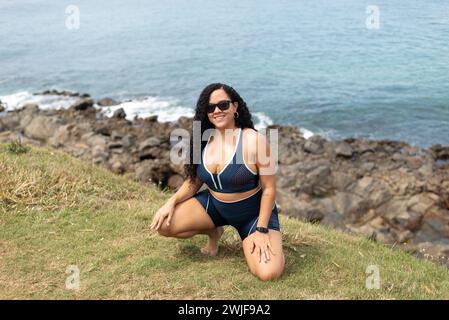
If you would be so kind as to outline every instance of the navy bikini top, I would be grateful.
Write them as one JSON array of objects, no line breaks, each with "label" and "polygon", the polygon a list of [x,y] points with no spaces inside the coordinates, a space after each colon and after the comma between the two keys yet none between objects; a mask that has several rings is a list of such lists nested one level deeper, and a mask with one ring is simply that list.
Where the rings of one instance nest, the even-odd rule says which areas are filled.
[{"label": "navy bikini top", "polygon": [[239,128],[238,142],[235,148],[233,157],[232,158],[219,173],[213,173],[209,171],[205,165],[205,157],[207,146],[212,135],[208,139],[207,143],[202,152],[201,161],[197,168],[197,175],[200,180],[206,183],[209,188],[214,191],[224,193],[235,193],[247,191],[256,188],[259,184],[259,177],[258,173],[252,171],[247,165],[243,156],[243,130]]}]

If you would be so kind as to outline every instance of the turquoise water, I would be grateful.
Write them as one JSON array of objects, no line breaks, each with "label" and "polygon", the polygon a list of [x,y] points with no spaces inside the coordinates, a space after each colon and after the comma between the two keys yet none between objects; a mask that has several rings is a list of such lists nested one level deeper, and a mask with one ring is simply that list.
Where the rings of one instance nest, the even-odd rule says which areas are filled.
[{"label": "turquoise water", "polygon": [[[146,109],[174,115],[192,110],[202,88],[210,82],[226,82],[237,89],[257,116],[257,121],[296,125],[331,138],[361,137],[407,141],[413,145],[426,146],[436,143],[449,144],[449,0],[373,1],[347,0],[332,1],[318,0],[241,1],[231,0],[224,2],[190,0],[144,1],[30,0],[16,1],[0,0],[0,100],[14,101],[15,95],[55,88],[89,93],[96,98],[107,96],[122,100],[146,101],[140,109],[144,115]],[[80,12],[80,29],[70,31],[65,27],[66,7],[71,4],[78,5]],[[377,5],[380,12],[380,29],[368,29],[365,22],[369,15],[366,11],[367,5]]]}]

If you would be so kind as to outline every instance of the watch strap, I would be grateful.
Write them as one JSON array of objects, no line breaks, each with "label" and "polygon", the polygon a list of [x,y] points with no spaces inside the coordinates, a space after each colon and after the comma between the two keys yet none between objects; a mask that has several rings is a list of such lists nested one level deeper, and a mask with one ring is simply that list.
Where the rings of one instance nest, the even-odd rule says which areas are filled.
[{"label": "watch strap", "polygon": [[256,230],[262,233],[267,233],[269,232],[268,228],[264,227],[256,227]]}]

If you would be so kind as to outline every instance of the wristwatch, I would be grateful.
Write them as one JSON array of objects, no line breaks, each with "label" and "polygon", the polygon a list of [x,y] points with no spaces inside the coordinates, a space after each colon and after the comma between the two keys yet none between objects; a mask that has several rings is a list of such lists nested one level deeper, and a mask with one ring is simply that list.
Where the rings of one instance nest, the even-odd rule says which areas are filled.
[{"label": "wristwatch", "polygon": [[256,230],[262,233],[268,233],[269,231],[269,229],[265,227],[256,227]]}]

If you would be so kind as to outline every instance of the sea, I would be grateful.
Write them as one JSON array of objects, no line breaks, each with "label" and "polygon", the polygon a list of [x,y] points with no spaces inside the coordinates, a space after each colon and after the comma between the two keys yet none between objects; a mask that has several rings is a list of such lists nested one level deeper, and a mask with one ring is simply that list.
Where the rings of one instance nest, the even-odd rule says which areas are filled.
[{"label": "sea", "polygon": [[121,101],[120,105],[104,110],[109,114],[123,106],[128,118],[158,115],[159,121],[174,121],[181,116],[192,116],[199,94],[204,87],[213,82],[225,83],[236,89],[248,105],[258,129],[271,124],[293,125],[298,126],[307,138],[316,134],[332,139],[357,138],[401,140],[418,147],[428,147],[435,144],[449,145],[449,0],[275,0],[231,0],[223,1],[201,0],[126,0],[0,0],[0,99],[6,107],[4,114],[29,102],[37,102],[41,108],[66,108],[74,102],[74,98],[35,94],[50,89],[87,93],[97,100],[106,96]]}]

